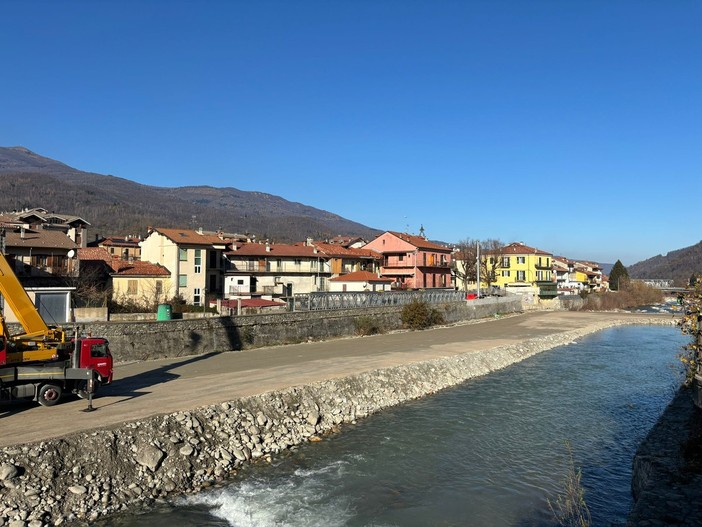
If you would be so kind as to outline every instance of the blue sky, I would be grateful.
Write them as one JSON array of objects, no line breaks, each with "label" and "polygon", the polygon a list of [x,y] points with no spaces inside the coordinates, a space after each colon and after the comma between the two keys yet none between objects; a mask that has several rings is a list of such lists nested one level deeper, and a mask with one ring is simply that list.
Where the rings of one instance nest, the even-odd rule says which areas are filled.
[{"label": "blue sky", "polygon": [[[695,199],[702,184],[702,3],[694,1],[309,1],[61,1],[3,0],[0,21],[0,49],[2,60],[0,146],[22,146],[77,168],[160,186],[208,185],[266,192],[329,211],[374,228],[415,232],[423,225],[429,237],[453,243],[465,238],[498,238],[505,242],[520,241],[553,253],[611,263],[619,258],[626,265],[699,242],[702,237]],[[695,228],[685,227],[687,214],[694,219]]]}]

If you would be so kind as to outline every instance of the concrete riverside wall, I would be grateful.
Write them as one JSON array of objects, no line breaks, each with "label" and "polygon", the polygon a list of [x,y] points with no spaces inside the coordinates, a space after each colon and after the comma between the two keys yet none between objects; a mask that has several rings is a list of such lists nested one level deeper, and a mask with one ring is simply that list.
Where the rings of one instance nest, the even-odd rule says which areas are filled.
[{"label": "concrete riverside wall", "polygon": [[[79,325],[84,333],[107,338],[116,361],[144,360],[168,357],[176,357],[300,342],[311,340],[322,340],[357,335],[355,321],[363,317],[367,317],[378,323],[385,331],[401,328],[400,314],[402,307],[385,307],[360,310],[297,312],[227,317],[212,317],[187,320],[173,320],[157,322],[92,322]],[[493,298],[433,306],[443,314],[446,323],[453,323],[521,311],[521,300],[517,297]]]},{"label": "concrete riverside wall", "polygon": [[253,396],[223,403],[127,423],[117,428],[89,431],[38,443],[0,449],[0,525],[23,527],[70,524],[85,525],[117,512],[148,505],[169,495],[195,492],[221,481],[247,463],[271,460],[280,453],[304,442],[322,440],[326,434],[337,432],[341,426],[389,407],[425,396],[475,377],[487,374],[549,349],[566,344],[589,333],[624,323],[662,323],[642,318],[596,324],[584,328],[520,343],[456,356],[394,367]]}]

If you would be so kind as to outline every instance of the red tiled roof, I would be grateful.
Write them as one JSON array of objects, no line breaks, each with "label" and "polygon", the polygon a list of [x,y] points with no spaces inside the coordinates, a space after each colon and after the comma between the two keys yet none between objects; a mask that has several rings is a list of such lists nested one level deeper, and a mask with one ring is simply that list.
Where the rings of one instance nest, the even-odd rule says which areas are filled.
[{"label": "red tiled roof", "polygon": [[333,257],[366,258],[381,259],[382,255],[374,251],[368,249],[354,248],[347,248],[340,245],[329,243],[315,243],[314,245],[322,252],[328,256]]},{"label": "red tiled roof", "polygon": [[394,281],[389,278],[384,278],[377,275],[371,272],[365,271],[358,271],[350,273],[341,276],[330,279],[330,281],[345,282],[386,282],[390,283]]},{"label": "red tiled roof", "polygon": [[388,231],[388,233],[394,235],[402,240],[411,244],[418,248],[435,250],[451,252],[451,248],[437,244],[428,240],[421,236],[402,233],[397,232],[393,231]]},{"label": "red tiled roof", "polygon": [[236,245],[236,250],[228,251],[227,254],[233,257],[238,256],[247,256],[274,257],[279,256],[312,258],[317,257],[323,258],[328,256],[320,252],[315,252],[315,247],[304,245],[278,244],[246,243]]},{"label": "red tiled roof", "polygon": [[113,271],[113,275],[123,276],[127,275],[132,276],[170,276],[168,269],[160,265],[145,261],[129,261],[110,255],[106,249],[98,247],[91,247],[78,249],[78,258],[82,261],[104,261]]},{"label": "red tiled roof", "polygon": [[78,255],[78,259],[82,261],[103,261],[110,265],[113,259],[113,258],[105,248],[99,247],[89,247],[85,248],[79,248],[77,251]]},{"label": "red tiled roof", "polygon": [[139,239],[135,238],[123,237],[106,237],[99,243],[104,246],[135,247],[139,247]]},{"label": "red tiled roof", "polygon": [[551,256],[551,253],[532,247],[526,245],[522,243],[517,242],[513,242],[501,248],[496,251],[485,251],[486,254],[496,254],[507,255],[514,254],[518,255],[523,254],[539,254]]},{"label": "red tiled roof", "polygon": [[170,276],[170,272],[164,267],[160,265],[145,261],[136,261],[130,262],[118,259],[114,259],[111,265],[115,272],[114,275],[123,276]]}]

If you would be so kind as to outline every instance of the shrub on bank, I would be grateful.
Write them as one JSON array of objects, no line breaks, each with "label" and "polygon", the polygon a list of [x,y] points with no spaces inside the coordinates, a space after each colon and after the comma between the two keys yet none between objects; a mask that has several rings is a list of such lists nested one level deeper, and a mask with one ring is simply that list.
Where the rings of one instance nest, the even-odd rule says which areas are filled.
[{"label": "shrub on bank", "polygon": [[380,322],[376,318],[368,316],[361,316],[353,319],[356,335],[362,336],[373,335],[383,333],[383,328]]},{"label": "shrub on bank", "polygon": [[414,300],[403,307],[400,317],[403,326],[414,330],[425,329],[432,326],[444,323],[444,317],[441,312],[433,308],[426,302],[419,300]]},{"label": "shrub on bank", "polygon": [[614,292],[610,291],[602,293],[591,293],[586,296],[582,309],[583,310],[605,311],[619,309],[625,309],[660,303],[664,300],[662,291],[641,282],[637,282],[629,281],[621,285],[619,291]]}]

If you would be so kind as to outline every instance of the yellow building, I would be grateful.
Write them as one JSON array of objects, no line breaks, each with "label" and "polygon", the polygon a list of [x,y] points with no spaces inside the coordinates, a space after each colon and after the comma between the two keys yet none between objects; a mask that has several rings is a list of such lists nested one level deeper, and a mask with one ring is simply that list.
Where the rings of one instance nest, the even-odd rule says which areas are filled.
[{"label": "yellow building", "polygon": [[[553,278],[552,263],[553,254],[526,245],[520,242],[515,242],[481,256],[483,263],[481,267],[481,273],[486,271],[490,276],[490,284],[514,293],[530,293],[543,298],[551,298],[557,296],[556,283]],[[480,281],[487,285],[488,277],[482,276]]]}]

